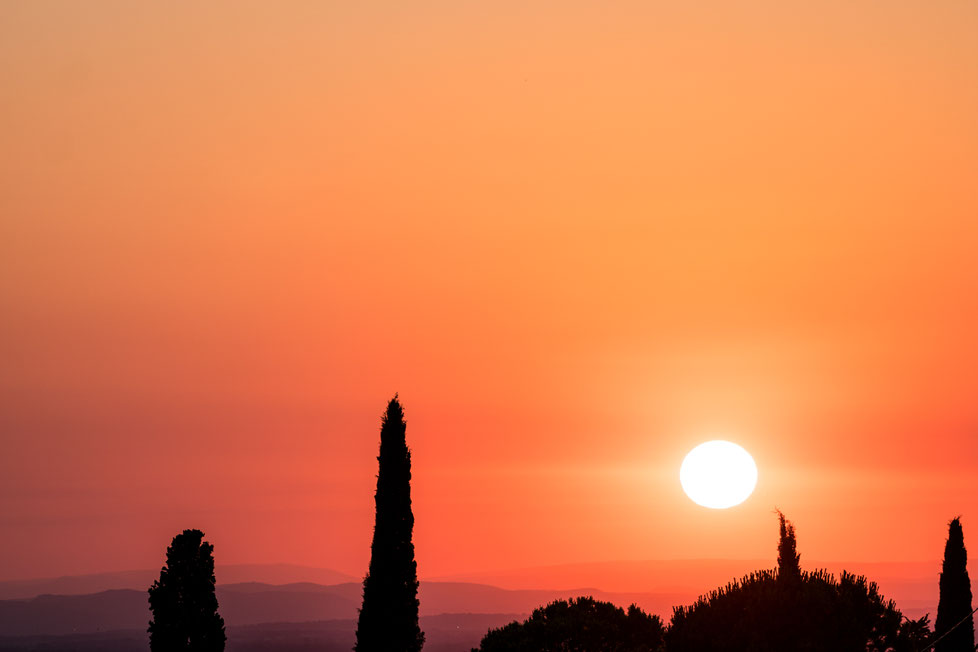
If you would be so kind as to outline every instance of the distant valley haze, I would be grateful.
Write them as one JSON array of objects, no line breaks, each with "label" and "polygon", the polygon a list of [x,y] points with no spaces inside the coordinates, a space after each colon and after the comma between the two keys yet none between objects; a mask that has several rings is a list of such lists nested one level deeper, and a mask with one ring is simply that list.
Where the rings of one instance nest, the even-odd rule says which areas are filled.
[{"label": "distant valley haze", "polygon": [[[422,613],[435,614],[456,609],[478,613],[523,613],[540,604],[529,597],[594,594],[624,606],[634,602],[651,612],[667,618],[672,606],[691,602],[700,595],[754,570],[773,567],[775,560],[648,560],[569,564],[447,576],[421,580]],[[356,602],[361,579],[334,570],[285,564],[253,564],[217,566],[218,589],[239,595],[269,592],[298,594],[337,595]],[[844,569],[871,577],[880,584],[883,594],[895,600],[908,616],[936,612],[939,562],[805,562],[803,568],[824,568],[836,573]],[[0,581],[0,601],[21,601],[42,595],[75,596],[118,590],[144,592],[160,571],[148,569],[31,580]],[[314,617],[316,604],[310,604],[295,613]],[[340,618],[344,606],[336,605],[337,610],[324,612]],[[451,595],[447,603],[440,598]]]}]

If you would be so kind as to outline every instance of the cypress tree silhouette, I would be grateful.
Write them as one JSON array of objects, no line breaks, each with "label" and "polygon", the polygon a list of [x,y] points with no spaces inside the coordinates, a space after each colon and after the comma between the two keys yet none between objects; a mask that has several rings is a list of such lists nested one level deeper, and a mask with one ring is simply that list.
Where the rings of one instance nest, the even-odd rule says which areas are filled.
[{"label": "cypress tree silhouette", "polygon": [[424,635],[419,626],[419,610],[417,570],[412,539],[414,521],[410,495],[411,461],[405,435],[406,427],[402,408],[395,393],[382,419],[379,468],[375,498],[376,516],[369,570],[364,580],[363,601],[358,620],[355,650],[359,652],[419,652],[424,644]]},{"label": "cypress tree silhouette", "polygon": [[938,610],[935,625],[935,637],[940,637],[965,618],[965,621],[936,644],[935,652],[974,652],[975,648],[973,616],[970,615],[972,610],[972,594],[969,576],[967,570],[967,553],[964,543],[962,529],[959,516],[950,522],[948,538],[946,544],[942,570],[939,583],[940,591]]},{"label": "cypress tree silhouette", "polygon": [[152,652],[172,652],[182,650],[198,652],[220,652],[225,649],[226,637],[223,618],[219,615],[215,589],[213,546],[202,539],[204,535],[200,530],[186,530],[174,537],[166,552],[166,564],[161,570],[160,577],[149,589],[149,602],[153,617],[149,624],[150,648]]},{"label": "cypress tree silhouette", "polygon": [[786,581],[800,578],[801,574],[800,565],[800,556],[797,552],[794,526],[785,517],[781,511],[777,510],[780,528],[780,537],[778,547],[778,577]]}]

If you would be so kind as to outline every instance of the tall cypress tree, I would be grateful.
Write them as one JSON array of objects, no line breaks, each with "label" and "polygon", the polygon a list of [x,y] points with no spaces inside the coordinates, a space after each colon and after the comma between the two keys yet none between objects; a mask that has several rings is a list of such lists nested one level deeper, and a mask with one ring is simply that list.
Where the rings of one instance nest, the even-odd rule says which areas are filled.
[{"label": "tall cypress tree", "polygon": [[359,616],[355,648],[356,652],[419,652],[424,644],[424,633],[420,630],[417,570],[412,539],[414,521],[410,495],[411,461],[405,433],[406,429],[402,408],[396,395],[390,401],[382,419],[379,468],[375,498],[376,516],[369,570],[364,580],[363,601]]},{"label": "tall cypress tree", "polygon": [[786,581],[799,578],[801,574],[800,567],[800,556],[797,552],[794,526],[785,518],[784,514],[778,511],[780,530],[780,537],[778,547],[778,577]]},{"label": "tall cypress tree", "polygon": [[223,618],[219,615],[215,587],[213,545],[203,540],[203,533],[198,530],[186,530],[174,537],[166,552],[166,564],[161,570],[160,577],[149,589],[149,602],[153,617],[149,624],[150,648],[152,652],[177,652],[182,650],[197,652],[221,652],[225,649],[226,637]]},{"label": "tall cypress tree", "polygon": [[954,518],[949,525],[949,531],[939,583],[940,591],[938,610],[935,625],[935,636],[941,637],[964,618],[964,622],[936,644],[935,652],[975,652],[974,626],[972,612],[972,594],[970,580],[967,570],[967,552],[964,545],[963,532],[959,518]]}]

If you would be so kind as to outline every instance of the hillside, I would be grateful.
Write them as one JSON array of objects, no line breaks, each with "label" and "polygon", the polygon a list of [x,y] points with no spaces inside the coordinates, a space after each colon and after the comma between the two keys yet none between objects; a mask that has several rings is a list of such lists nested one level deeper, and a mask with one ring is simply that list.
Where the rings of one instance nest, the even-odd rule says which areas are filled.
[{"label": "hillside", "polygon": [[[229,626],[227,652],[266,652],[271,649],[280,652],[349,652],[354,642],[355,620],[329,620],[325,621]],[[0,652],[35,652],[40,649],[49,652],[144,652],[147,648],[147,635],[142,628],[83,634],[70,634],[58,636],[0,637]],[[470,649],[477,644],[488,629],[514,620],[518,614],[444,614],[421,617],[421,626],[426,634],[425,652],[457,652]]]},{"label": "hillside", "polygon": [[[44,595],[29,599],[0,601],[0,637],[81,634],[131,629],[145,629],[150,617],[145,590],[120,589],[85,595],[65,596]],[[310,583],[275,585],[252,582],[218,586],[217,593],[221,613],[229,627],[268,623],[355,619],[361,596],[360,583],[325,585]],[[420,586],[421,615],[432,616],[449,613],[488,614],[495,613],[524,614],[541,605],[556,599],[586,595],[623,605],[634,602],[665,615],[681,596],[673,594],[637,593],[611,593],[589,588],[576,588],[561,590],[508,590],[486,585],[456,582],[422,582]]]}]

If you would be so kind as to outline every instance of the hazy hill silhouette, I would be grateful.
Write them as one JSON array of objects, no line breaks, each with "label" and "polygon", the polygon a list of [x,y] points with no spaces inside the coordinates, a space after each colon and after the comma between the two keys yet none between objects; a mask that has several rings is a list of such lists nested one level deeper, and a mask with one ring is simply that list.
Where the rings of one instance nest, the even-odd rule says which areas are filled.
[{"label": "hazy hill silhouette", "polygon": [[[670,613],[672,605],[693,601],[707,587],[724,585],[731,577],[741,577],[756,569],[770,566],[771,560],[730,560],[702,559],[698,560],[652,560],[597,562],[545,566],[425,578],[430,582],[454,582],[485,585],[512,590],[563,590],[578,587],[596,587],[605,592],[621,594],[668,595],[676,596],[676,600],[657,613]],[[907,614],[936,613],[938,598],[937,578],[941,570],[941,560],[922,562],[844,562],[804,561],[805,568],[824,568],[838,575],[844,569],[873,578],[887,595],[893,597]],[[0,582],[0,600],[32,598],[42,594],[63,595],[84,595],[115,589],[143,590],[160,573],[158,569],[140,570]],[[252,582],[270,585],[286,585],[309,583],[315,586],[359,582],[359,578],[335,570],[287,564],[218,565],[217,571],[219,586]]]},{"label": "hazy hill silhouette", "polygon": [[[352,648],[356,623],[354,619],[293,623],[269,623],[228,627],[227,652],[266,652],[271,649],[280,652],[349,652]],[[53,636],[0,637],[0,651],[5,652],[122,652],[145,652],[148,645],[148,636],[143,628],[94,633]],[[424,652],[456,652],[469,649],[478,643],[487,630],[513,620],[519,614],[443,614],[434,616],[421,616],[421,624],[428,634]]]},{"label": "hazy hill silhouette", "polygon": [[[145,592],[126,589],[76,596],[42,596],[24,601],[0,601],[0,636],[55,635],[137,628],[145,630],[150,614],[146,600]],[[245,591],[236,591],[233,585],[218,588],[217,595],[222,614],[230,625],[354,618],[359,601],[355,591],[343,590],[338,593],[325,590],[312,591],[297,589],[279,591],[270,585],[264,592],[249,584]],[[357,587],[355,583],[346,587]]]},{"label": "hazy hill silhouette", "polygon": [[[159,568],[136,570],[34,579],[0,581],[0,600],[24,599],[46,594],[57,595],[76,595],[89,594],[116,589],[133,589],[144,590],[159,574]],[[233,584],[247,582],[258,582],[270,584],[286,584],[298,582],[311,582],[325,585],[356,581],[360,578],[334,570],[290,564],[236,564],[226,565],[216,564],[216,572],[220,584]]]},{"label": "hazy hill silhouette", "polygon": [[[772,560],[704,559],[685,560],[649,560],[594,562],[541,566],[434,577],[431,581],[455,581],[485,584],[508,589],[524,589],[544,587],[569,587],[576,586],[599,587],[605,592],[622,595],[673,596],[672,602],[659,609],[656,600],[637,603],[645,610],[662,615],[671,613],[672,606],[692,602],[702,594],[705,588],[725,585],[731,578],[742,577],[759,568],[771,567]],[[916,617],[928,613],[935,615],[938,601],[938,576],[942,563],[936,559],[932,561],[908,562],[849,562],[806,560],[802,562],[803,568],[823,568],[837,575],[845,570],[872,578],[886,595],[896,601],[905,615]]]},{"label": "hazy hill silhouette", "polygon": [[82,596],[66,596],[44,595],[24,601],[0,601],[0,636],[54,635],[125,629],[141,625],[144,630],[151,616],[145,598],[145,592],[123,589]]},{"label": "hazy hill silhouette", "polygon": [[[0,636],[14,636],[81,633],[145,627],[150,615],[143,590],[113,590],[94,594],[73,596],[41,596],[27,600],[0,601]],[[327,586],[309,583],[299,583],[279,586],[252,582],[218,586],[217,595],[222,615],[229,627],[274,622],[297,622],[334,619],[354,619],[360,604],[361,584],[353,582]],[[660,606],[658,613],[668,613],[673,604],[679,604],[673,594],[610,593],[588,588],[576,588],[561,590],[508,590],[490,586],[464,583],[422,582],[420,586],[421,614],[427,616],[449,613],[494,613],[527,614],[542,604],[581,595],[592,595],[597,599],[625,606],[634,602],[641,606],[651,604]]]},{"label": "hazy hill silhouette", "polygon": [[[534,608],[552,601],[584,595],[626,606],[634,602],[645,611],[667,617],[675,605],[690,603],[702,594],[704,587],[724,585],[742,567],[764,567],[771,561],[729,560],[682,560],[590,563],[532,568],[516,573],[507,572],[478,574],[473,576],[498,578],[506,589],[484,583],[422,581],[420,591],[422,615],[452,612],[529,614]],[[0,635],[86,632],[144,626],[148,618],[144,582],[159,571],[131,571],[72,577],[0,583],[0,596],[36,597],[47,589],[66,590],[65,595],[48,595],[38,601],[0,600]],[[234,565],[219,567],[218,572],[229,580],[218,585],[218,600],[229,625],[355,618],[361,597],[361,584],[338,571],[283,565]],[[833,563],[811,562],[802,565],[823,567],[837,574],[843,567],[874,579],[886,595],[896,600],[902,612],[911,617],[936,613],[939,561],[900,563]],[[342,582],[292,581],[312,579],[318,576],[349,578]],[[258,582],[262,577],[287,578],[287,582]],[[234,577],[247,581],[233,583]],[[643,586],[646,590],[628,589]]]}]

